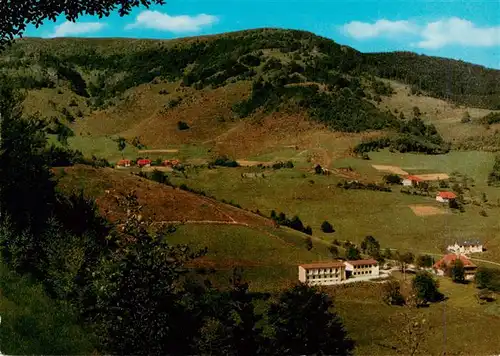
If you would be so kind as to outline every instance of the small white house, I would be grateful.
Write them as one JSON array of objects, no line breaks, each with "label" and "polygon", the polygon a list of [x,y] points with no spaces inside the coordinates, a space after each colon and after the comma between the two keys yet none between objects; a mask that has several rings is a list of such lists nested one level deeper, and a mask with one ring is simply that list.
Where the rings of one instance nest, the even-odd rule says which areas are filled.
[{"label": "small white house", "polygon": [[306,283],[310,285],[331,285],[340,283],[346,279],[346,267],[343,262],[339,261],[334,261],[332,262],[320,262],[308,264],[303,264],[298,266],[299,276],[299,281]]},{"label": "small white house", "polygon": [[354,260],[345,262],[346,270],[346,274],[348,278],[365,279],[371,279],[379,277],[379,265],[377,261],[373,259],[369,259],[365,260]]},{"label": "small white house", "polygon": [[418,186],[420,182],[424,181],[420,178],[415,176],[410,175],[406,177],[402,180],[402,181],[403,186]]},{"label": "small white house", "polygon": [[452,245],[448,245],[447,249],[450,253],[465,254],[478,253],[483,252],[483,247],[482,243],[478,240],[473,240],[469,241],[456,242]]},{"label": "small white house", "polygon": [[443,203],[447,203],[451,200],[455,199],[456,197],[456,195],[452,192],[442,191],[444,192],[438,192],[437,196],[436,197],[436,201]]}]

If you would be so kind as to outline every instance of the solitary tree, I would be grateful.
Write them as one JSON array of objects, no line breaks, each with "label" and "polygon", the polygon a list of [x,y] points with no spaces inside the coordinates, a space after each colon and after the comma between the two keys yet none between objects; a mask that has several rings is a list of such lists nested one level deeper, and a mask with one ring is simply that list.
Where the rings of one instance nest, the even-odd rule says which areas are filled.
[{"label": "solitary tree", "polygon": [[117,141],[118,148],[120,152],[124,152],[123,151],[126,147],[126,142],[125,138],[121,137],[119,137]]},{"label": "solitary tree", "polygon": [[16,36],[22,36],[28,24],[34,25],[38,28],[44,21],[49,20],[55,21],[58,16],[62,15],[69,21],[75,22],[77,18],[83,15],[96,15],[100,18],[109,16],[111,12],[117,9],[120,16],[128,15],[132,9],[139,6],[143,6],[147,8],[151,5],[164,5],[166,0],[102,0],[68,1],[57,0],[49,1],[37,1],[12,0],[0,2],[0,48],[4,48],[6,44],[10,44]]},{"label": "solitary tree", "polygon": [[361,248],[362,252],[369,255],[370,256],[375,257],[380,256],[380,245],[378,241],[372,236],[370,235],[371,236],[366,236],[362,242],[361,243]]},{"label": "solitary tree", "polygon": [[413,117],[416,118],[420,118],[421,114],[422,115],[420,110],[419,107],[415,106],[415,108],[414,106],[412,110],[413,112]]},{"label": "solitary tree", "polygon": [[432,327],[425,317],[423,313],[419,312],[415,305],[411,300],[411,296],[405,306],[402,312],[396,314],[390,317],[390,322],[394,325],[391,329],[395,337],[397,344],[392,346],[392,347],[398,354],[412,356],[419,354],[425,353],[429,354],[427,350],[424,351],[425,340],[431,335]]},{"label": "solitary tree", "polygon": [[313,247],[313,243],[311,237],[308,236],[305,241],[306,247],[309,252]]},{"label": "solitary tree", "polygon": [[457,283],[465,283],[465,271],[463,262],[459,259],[456,259],[450,267],[450,271],[449,272],[453,281]]},{"label": "solitary tree", "polygon": [[331,224],[327,221],[324,221],[321,225],[321,230],[326,233],[331,233],[335,232],[335,230]]},{"label": "solitary tree", "polygon": [[405,300],[401,293],[401,287],[399,282],[395,280],[390,280],[392,281],[387,281],[383,286],[383,294],[382,298],[384,302],[390,305],[403,305],[405,304]]},{"label": "solitary tree", "polygon": [[434,279],[430,273],[426,272],[419,272],[414,278],[412,282],[412,287],[416,297],[417,304],[425,304],[431,302],[435,302],[443,300],[444,296],[438,289],[438,282]]},{"label": "solitary tree", "polygon": [[272,345],[274,354],[296,354],[301,355],[305,354],[334,355],[351,355],[354,348],[354,343],[348,336],[338,316],[332,310],[333,304],[328,295],[319,292],[315,289],[303,284],[299,284],[280,295],[279,300],[271,305],[268,312],[268,319],[275,336]]},{"label": "solitary tree", "polygon": [[413,263],[414,259],[414,257],[413,253],[409,252],[408,252],[401,254],[398,252],[395,254],[397,255],[397,259],[400,264],[401,270],[403,271],[404,279],[406,279],[406,273],[407,265]]},{"label": "solitary tree", "polygon": [[318,163],[315,167],[315,173],[317,174],[321,174],[323,173],[323,169],[322,168]]},{"label": "solitary tree", "polygon": [[339,254],[339,250],[337,246],[333,244],[331,245],[330,245],[328,249],[333,259],[338,258]]},{"label": "solitary tree", "polygon": [[432,267],[433,263],[433,259],[432,256],[428,255],[419,255],[416,259],[416,263],[417,267],[422,268],[428,268]]},{"label": "solitary tree", "polygon": [[361,255],[359,250],[356,246],[350,245],[346,248],[346,258],[349,260],[357,260],[361,259]]}]

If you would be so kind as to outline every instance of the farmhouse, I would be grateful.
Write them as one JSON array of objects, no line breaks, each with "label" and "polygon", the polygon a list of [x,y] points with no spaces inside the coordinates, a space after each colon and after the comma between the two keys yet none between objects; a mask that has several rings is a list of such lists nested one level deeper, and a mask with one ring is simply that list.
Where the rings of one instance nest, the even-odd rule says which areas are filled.
[{"label": "farmhouse", "polygon": [[454,253],[466,254],[483,252],[483,247],[482,243],[478,240],[472,240],[468,241],[456,242],[452,245],[450,245],[446,248],[449,252]]},{"label": "farmhouse", "polygon": [[409,175],[403,179],[402,182],[403,186],[417,186],[423,181],[421,178],[411,175]]},{"label": "farmhouse", "polygon": [[141,167],[150,167],[152,161],[148,159],[140,159],[137,161],[137,165]]},{"label": "farmhouse", "polygon": [[464,265],[465,275],[466,280],[473,280],[477,269],[477,266],[472,263],[465,255],[459,254],[451,253],[453,254],[448,254],[444,256],[441,260],[437,261],[433,266],[434,269],[438,275],[445,275],[446,271],[451,268],[453,263],[458,259],[460,259]]},{"label": "farmhouse", "polygon": [[176,159],[172,159],[174,160],[164,160],[163,162],[163,166],[172,167],[174,167],[180,164],[180,161]]},{"label": "farmhouse", "polygon": [[444,191],[442,192],[438,192],[437,196],[436,197],[436,201],[444,203],[448,203],[450,200],[454,200],[456,197],[456,195],[452,192]]},{"label": "farmhouse", "polygon": [[331,262],[322,262],[307,264],[303,264],[298,266],[299,272],[299,281],[313,285],[331,285],[340,283],[346,279],[346,267],[343,262],[337,261]]},{"label": "farmhouse", "polygon": [[118,167],[130,167],[131,165],[131,160],[121,159],[123,160],[119,160],[116,165]]},{"label": "farmhouse", "polygon": [[368,280],[379,277],[379,269],[378,262],[372,258],[368,260],[346,261],[321,262],[299,265],[299,281],[313,285],[330,285],[343,283],[349,279],[354,280]]},{"label": "farmhouse", "polygon": [[366,279],[379,278],[379,266],[377,261],[373,259],[368,259],[366,260],[359,260],[347,261],[345,262],[346,270],[346,274],[347,278]]}]

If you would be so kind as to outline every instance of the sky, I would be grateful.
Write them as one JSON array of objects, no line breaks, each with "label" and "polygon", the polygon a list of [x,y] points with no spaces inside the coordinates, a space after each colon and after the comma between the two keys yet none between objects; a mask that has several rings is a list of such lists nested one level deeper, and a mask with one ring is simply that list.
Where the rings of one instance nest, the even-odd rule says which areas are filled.
[{"label": "sky", "polygon": [[240,30],[267,27],[306,30],[352,47],[363,52],[405,51],[463,60],[493,68],[500,69],[500,0],[354,0],[168,0],[167,5],[136,8],[130,15],[122,18],[115,13],[109,17],[101,19],[89,16],[80,17],[76,23],[67,22],[63,16],[55,22],[47,22],[39,28],[29,27],[24,36],[39,37],[121,37],[166,39],[219,33]]}]

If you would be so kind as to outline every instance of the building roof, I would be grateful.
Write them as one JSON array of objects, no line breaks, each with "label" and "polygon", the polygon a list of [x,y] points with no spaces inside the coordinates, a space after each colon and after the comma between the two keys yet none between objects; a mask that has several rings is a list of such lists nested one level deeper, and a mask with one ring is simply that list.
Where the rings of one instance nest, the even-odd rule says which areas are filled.
[{"label": "building roof", "polygon": [[149,159],[140,159],[136,162],[139,164],[146,163],[151,163],[151,160]]},{"label": "building roof", "polygon": [[467,256],[454,254],[450,254],[443,256],[443,258],[435,263],[433,267],[437,269],[441,269],[446,267],[448,266],[455,261],[455,260],[460,259],[464,265],[465,268],[472,268],[477,267],[466,257]]},{"label": "building roof", "polygon": [[416,176],[412,175],[407,175],[405,179],[406,179],[417,182],[421,182],[424,180]]},{"label": "building roof", "polygon": [[334,268],[345,267],[344,263],[340,261],[327,261],[323,262],[315,262],[307,264],[302,264],[298,266],[305,268],[303,269],[308,269],[327,268]]},{"label": "building roof", "polygon": [[458,241],[460,242],[455,241],[452,246],[456,244],[460,246],[473,246],[482,245],[482,243],[478,240],[465,240],[463,241]]},{"label": "building roof", "polygon": [[117,165],[130,164],[131,162],[131,160],[125,159],[121,159],[123,160],[119,160],[117,163]]},{"label": "building roof", "polygon": [[348,263],[354,266],[363,265],[375,265],[379,263],[374,259],[366,259],[364,260],[350,260],[345,262]]},{"label": "building roof", "polygon": [[438,196],[444,199],[454,199],[456,198],[456,194],[452,193],[454,192],[442,191],[444,192],[438,192]]}]

